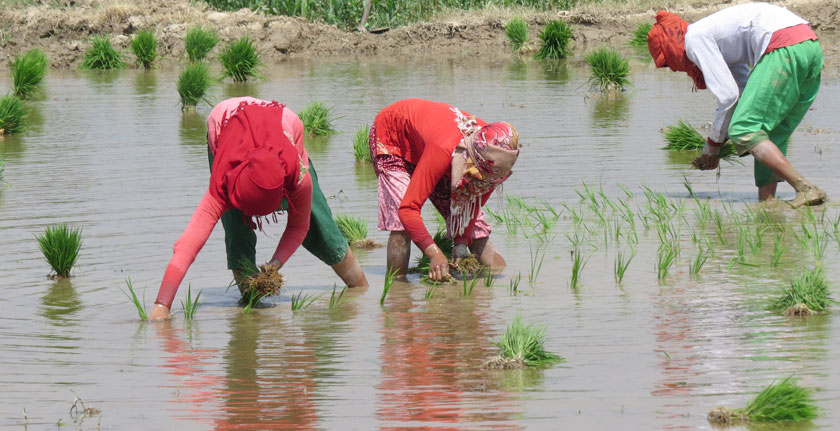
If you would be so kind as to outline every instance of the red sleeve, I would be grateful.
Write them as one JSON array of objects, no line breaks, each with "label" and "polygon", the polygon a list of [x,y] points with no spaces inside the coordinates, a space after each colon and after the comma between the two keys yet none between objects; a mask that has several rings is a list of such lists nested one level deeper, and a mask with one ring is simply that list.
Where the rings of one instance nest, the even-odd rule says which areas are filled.
[{"label": "red sleeve", "polygon": [[[477,207],[468,225],[465,229],[462,235],[459,236],[454,239],[454,244],[462,244],[471,245],[473,240],[473,234],[476,220],[481,209]],[[481,207],[483,207],[489,199],[492,194],[493,190],[491,190],[482,197],[481,203]]]},{"label": "red sleeve", "polygon": [[288,212],[288,218],[286,227],[274,253],[273,258],[278,260],[284,265],[301,244],[309,230],[312,201],[313,182],[308,171],[307,171],[302,181],[288,194],[288,198],[291,208]]},{"label": "red sleeve", "polygon": [[185,230],[176,242],[173,248],[174,254],[168,265],[163,278],[155,304],[160,304],[171,308],[171,305],[178,288],[188,269],[211,234],[213,229],[223,213],[227,209],[223,203],[215,199],[208,190],[205,194]]},{"label": "red sleeve", "polygon": [[422,219],[421,208],[433,191],[436,185],[450,170],[452,158],[450,154],[443,149],[429,144],[425,149],[418,163],[409,183],[404,197],[399,207],[398,214],[406,232],[415,244],[422,250],[434,243],[433,239],[427,230]]}]

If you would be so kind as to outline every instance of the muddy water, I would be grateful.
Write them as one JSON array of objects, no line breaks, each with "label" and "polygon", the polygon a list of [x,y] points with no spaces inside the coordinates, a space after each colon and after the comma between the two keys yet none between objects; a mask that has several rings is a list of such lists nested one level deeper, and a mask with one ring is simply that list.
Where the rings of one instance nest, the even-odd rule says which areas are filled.
[{"label": "muddy water", "polygon": [[[513,233],[497,224],[494,236],[510,265],[489,289],[482,280],[469,298],[457,287],[442,289],[429,301],[417,276],[394,286],[383,307],[378,304],[384,277],[384,249],[357,253],[372,285],[367,291],[354,291],[337,310],[329,310],[326,295],[305,311],[290,311],[292,293],[323,294],[339,281],[329,269],[301,249],[283,270],[288,288],[268,307],[243,316],[225,266],[222,228],[217,228],[191,268],[176,301],[172,323],[142,324],[121,291],[128,276],[151,304],[174,243],[205,190],[208,178],[203,119],[210,107],[182,115],[175,89],[176,70],[165,70],[108,74],[57,71],[49,75],[44,99],[32,103],[30,132],[0,141],[7,185],[0,188],[0,272],[2,279],[0,330],[0,425],[6,428],[155,429],[527,429],[709,429],[704,415],[718,404],[740,407],[768,382],[794,374],[812,389],[823,416],[797,429],[838,429],[840,388],[840,322],[835,313],[794,321],[763,310],[795,272],[815,261],[791,236],[779,267],[767,265],[773,239],[768,232],[762,252],[730,268],[735,228],[727,229],[728,247],[715,241],[717,253],[693,279],[687,265],[696,253],[689,226],[695,226],[689,203],[680,235],[681,255],[663,282],[656,281],[657,233],[639,226],[636,254],[620,287],[611,273],[616,252],[631,250],[626,241],[600,243],[594,233],[582,249],[587,260],[578,290],[570,290],[572,217],[566,211],[549,234],[535,237],[524,227]],[[245,94],[282,101],[297,112],[315,97],[333,106],[341,134],[306,142],[333,210],[366,217],[374,239],[384,243],[387,235],[376,231],[376,182],[370,167],[354,164],[350,144],[355,128],[370,121],[380,108],[402,97],[442,99],[489,120],[506,120],[517,126],[525,148],[504,194],[584,209],[576,192],[582,181],[603,189],[606,196],[645,207],[642,185],[676,200],[688,197],[683,178],[717,210],[741,211],[755,201],[750,158],[744,166],[724,164],[720,177],[687,169],[689,158],[666,155],[659,129],[682,118],[698,125],[710,118],[714,104],[708,92],[692,93],[686,77],[654,69],[642,60],[633,63],[632,88],[617,99],[588,95],[580,62],[548,66],[526,61],[487,64],[372,62],[286,62],[266,71],[267,80],[246,86],[217,85],[210,100]],[[836,111],[840,82],[829,77],[789,150],[792,162],[832,195],[840,195],[833,153],[840,149]],[[496,353],[492,343],[518,313],[526,321],[547,325],[546,347],[567,360],[554,368],[484,372],[479,365]],[[51,281],[33,236],[57,221],[84,227],[84,246],[71,280]],[[177,305],[188,285],[204,291],[195,322],[185,322]],[[266,260],[283,230],[273,225],[260,237],[258,255]],[[839,276],[837,241],[830,239],[824,263],[830,283]],[[69,412],[76,395],[102,412],[85,417]],[[796,230],[804,216],[783,209],[780,222]],[[544,261],[531,281],[532,256],[538,245]],[[522,280],[515,295],[506,288],[518,273]],[[816,212],[835,219],[835,205]],[[490,209],[503,210],[503,200],[493,198]],[[779,195],[788,199],[794,193],[782,184]],[[587,211],[585,224],[595,226],[595,216]],[[627,199],[619,183],[637,195]]]}]

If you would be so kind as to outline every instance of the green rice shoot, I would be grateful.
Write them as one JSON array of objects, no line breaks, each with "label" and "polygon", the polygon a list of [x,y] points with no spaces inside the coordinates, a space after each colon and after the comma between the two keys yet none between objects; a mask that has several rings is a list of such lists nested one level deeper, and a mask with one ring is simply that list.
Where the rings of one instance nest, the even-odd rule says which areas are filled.
[{"label": "green rice shoot", "polygon": [[652,27],[652,23],[642,23],[634,30],[630,45],[640,47],[647,47],[647,37]]},{"label": "green rice shoot", "polygon": [[604,92],[615,90],[623,91],[629,84],[628,76],[630,69],[628,60],[623,57],[614,49],[607,47],[601,47],[585,55],[585,60],[591,70],[591,74],[588,80],[589,85],[597,88]]},{"label": "green rice shoot", "polygon": [[340,292],[336,293],[337,286],[336,288],[335,284],[330,297],[329,305],[329,309],[332,310],[336,309],[342,305],[347,299],[343,297],[347,290],[347,286],[344,286]]},{"label": "green rice shoot", "polygon": [[72,228],[66,223],[48,226],[42,235],[36,236],[37,241],[46,260],[55,272],[57,277],[68,277],[71,269],[77,260],[82,243],[81,232],[82,228]]},{"label": "green rice shoot", "polygon": [[0,137],[4,134],[15,134],[22,133],[25,128],[26,109],[22,100],[16,96],[11,95],[0,96]]},{"label": "green rice shoot", "polygon": [[507,327],[506,331],[495,344],[499,349],[499,356],[507,361],[515,361],[530,366],[552,364],[550,363],[561,362],[565,359],[557,355],[546,351],[544,345],[546,327],[543,325],[532,324],[528,325],[522,323],[521,316],[517,316]]},{"label": "green rice shoot", "polygon": [[517,52],[523,49],[526,45],[529,39],[529,29],[528,25],[523,18],[517,16],[507,23],[505,29],[507,37],[511,42],[513,47],[513,51]]},{"label": "green rice shoot", "polygon": [[91,45],[85,53],[82,63],[82,68],[92,70],[105,70],[120,69],[124,67],[124,54],[114,48],[108,36],[95,35],[91,40]]},{"label": "green rice shoot", "polygon": [[296,295],[292,295],[291,300],[291,311],[298,311],[303,310],[307,308],[318,299],[319,299],[321,295],[315,295],[303,294],[303,291],[301,291]]},{"label": "green rice shoot", "polygon": [[254,41],[248,37],[245,36],[229,44],[222,52],[219,56],[219,60],[223,67],[222,76],[224,78],[230,77],[235,82],[246,82],[250,78],[259,78],[262,76],[259,71],[261,63]]},{"label": "green rice shoot", "polygon": [[208,66],[203,63],[192,63],[185,68],[179,76],[176,84],[182,105],[182,111],[194,110],[197,104],[202,100],[206,101],[205,95],[211,84],[211,79],[209,73]]},{"label": "green rice shoot", "polygon": [[556,20],[548,23],[539,36],[541,42],[540,47],[534,57],[536,59],[561,59],[570,54],[568,44],[572,37],[572,33],[571,26],[564,21]]},{"label": "green rice shoot", "polygon": [[153,30],[142,30],[137,32],[131,42],[131,47],[136,59],[138,65],[146,69],[151,69],[157,58],[157,41],[155,36]]},{"label": "green rice shoot", "polygon": [[191,285],[189,285],[187,292],[186,301],[181,301],[182,306],[186,320],[193,320],[196,312],[197,311],[198,301],[202,292],[201,289],[197,294],[194,299],[191,294]]},{"label": "green rice shoot", "polygon": [[790,376],[780,382],[771,384],[759,393],[742,411],[751,421],[762,422],[789,422],[816,419],[818,410],[811,397],[811,390],[798,386],[797,381]]},{"label": "green rice shoot", "polygon": [[384,303],[387,296],[396,279],[398,270],[395,268],[388,268],[387,273],[386,271],[383,289],[380,300],[380,306],[384,306]]},{"label": "green rice shoot", "polygon": [[299,113],[299,117],[304,126],[305,130],[312,135],[331,135],[338,132],[334,127],[331,109],[322,102],[317,100],[314,100],[306,105],[303,110]]},{"label": "green rice shoot", "polygon": [[347,240],[349,244],[359,241],[364,241],[367,237],[368,229],[366,221],[363,218],[339,213],[337,213],[334,218],[336,224],[341,232]]},{"label": "green rice shoot", "polygon": [[[698,151],[703,149],[706,143],[706,139],[693,127],[683,120],[679,120],[676,125],[666,127],[664,130],[664,135],[667,145],[661,149],[676,151]],[[728,157],[736,155],[736,151],[732,142],[727,142],[721,147],[720,156],[722,158]]]},{"label": "green rice shoot", "polygon": [[34,92],[38,90],[47,72],[48,64],[48,60],[44,52],[39,49],[32,49],[23,54],[16,56],[10,63],[10,67],[13,81],[14,95],[22,99],[27,99],[31,97]]},{"label": "green rice shoot", "polygon": [[363,125],[358,128],[354,136],[353,145],[353,149],[356,162],[372,162],[371,158],[369,145],[370,125]]},{"label": "green rice shoot", "polygon": [[803,304],[809,308],[812,312],[825,312],[830,303],[837,302],[830,298],[831,290],[827,283],[821,266],[817,266],[816,268],[802,272],[799,276],[792,279],[789,286],[782,288],[782,296],[774,301],[768,308],[772,311],[783,312],[791,307]]},{"label": "green rice shoot", "polygon": [[[433,237],[435,243],[444,254],[449,261],[452,255],[452,251],[454,248],[454,241],[448,237],[445,229],[439,229]],[[430,259],[423,252],[416,262],[416,269],[421,272],[427,273],[429,269]]]},{"label": "green rice shoot", "polygon": [[128,293],[121,289],[124,294],[135,306],[139,316],[141,320],[145,321],[148,320],[148,314],[145,307],[145,298],[141,301],[136,294],[129,276],[125,280],[128,289]]},{"label": "green rice shoot", "polygon": [[197,26],[192,28],[186,33],[184,41],[187,55],[190,62],[198,62],[204,60],[206,57],[219,42],[219,37],[214,30]]}]

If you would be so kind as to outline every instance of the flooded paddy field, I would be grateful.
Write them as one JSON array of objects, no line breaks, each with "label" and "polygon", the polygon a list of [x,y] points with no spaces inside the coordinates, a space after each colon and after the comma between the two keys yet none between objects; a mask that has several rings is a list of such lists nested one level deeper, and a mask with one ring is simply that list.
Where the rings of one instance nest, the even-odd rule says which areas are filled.
[{"label": "flooded paddy field", "polygon": [[[723,162],[720,174],[690,170],[691,155],[667,154],[660,129],[683,119],[697,126],[710,119],[715,105],[709,92],[692,93],[688,77],[655,68],[640,56],[633,61],[632,88],[616,98],[590,94],[585,83],[589,73],[579,60],[551,65],[523,59],[488,63],[388,60],[287,62],[265,69],[266,80],[247,85],[217,84],[209,100],[245,95],[278,100],[298,112],[313,98],[332,106],[340,134],[307,140],[307,147],[333,211],[365,217],[374,240],[385,244],[388,233],[376,231],[376,179],[371,166],[353,161],[352,133],[390,103],[411,96],[445,101],[490,121],[506,120],[517,127],[523,148],[513,176],[488,204],[494,239],[510,265],[487,287],[483,279],[468,297],[459,286],[440,287],[430,300],[418,273],[393,286],[382,307],[379,302],[385,275],[385,250],[356,251],[372,287],[347,293],[347,302],[330,311],[328,294],[339,280],[331,270],[301,248],[282,270],[287,285],[269,306],[244,315],[225,263],[222,228],[218,227],[190,269],[174,303],[172,322],[143,324],[122,291],[127,276],[151,306],[174,244],[206,189],[209,176],[204,123],[209,106],[182,115],[175,86],[178,70],[99,72],[53,71],[47,77],[44,98],[31,103],[30,130],[0,141],[7,185],[0,186],[0,272],[2,279],[0,330],[0,427],[11,429],[558,429],[710,429],[705,414],[718,405],[741,407],[768,383],[794,374],[813,393],[822,415],[810,423],[775,428],[752,425],[732,429],[840,429],[840,305],[809,318],[790,318],[766,309],[792,277],[820,262],[835,298],[840,298],[838,208],[834,202],[806,211],[757,205],[750,156],[740,165]],[[827,73],[819,96],[794,137],[788,156],[802,173],[840,200],[836,155],[840,148],[837,108],[840,80]],[[546,348],[566,360],[548,368],[500,371],[481,369],[482,363],[498,353],[493,343],[518,314],[527,323],[546,324]],[[60,221],[83,227],[83,248],[70,280],[53,281],[33,236]],[[186,323],[178,305],[188,286],[203,291],[195,321]],[[267,260],[282,232],[282,223],[259,235],[258,261]],[[290,311],[291,296],[327,293],[306,310]],[[617,254],[633,257],[620,285],[614,277]],[[661,275],[663,243],[676,253],[673,264]],[[570,287],[575,255],[584,265],[576,288]],[[702,250],[708,258],[695,276],[690,266]],[[77,396],[96,411],[69,410]],[[794,191],[782,183],[779,197],[791,199]],[[437,229],[431,212],[426,226]]]}]

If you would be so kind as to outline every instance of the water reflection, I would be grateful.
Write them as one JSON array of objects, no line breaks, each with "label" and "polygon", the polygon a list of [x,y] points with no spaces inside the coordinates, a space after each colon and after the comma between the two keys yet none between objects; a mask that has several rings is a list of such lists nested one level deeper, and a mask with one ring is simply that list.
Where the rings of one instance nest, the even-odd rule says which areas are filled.
[{"label": "water reflection", "polygon": [[9,135],[3,135],[0,139],[0,156],[6,161],[20,159],[26,148],[24,144],[24,134],[11,134]]},{"label": "water reflection", "polygon": [[41,106],[37,103],[30,102],[26,104],[27,113],[26,118],[26,127],[25,134],[30,136],[35,135],[41,135],[43,132],[43,127],[45,120],[41,110]]},{"label": "water reflection", "polygon": [[241,83],[226,83],[223,87],[223,99],[238,97],[244,97],[248,96],[253,97],[260,98],[259,93],[259,84],[254,82],[245,82]]},{"label": "water reflection", "polygon": [[334,135],[330,136],[324,136],[314,135],[307,133],[305,135],[305,145],[307,152],[311,155],[322,155],[326,153],[329,149],[331,140]]},{"label": "water reflection", "polygon": [[510,80],[515,81],[526,81],[528,78],[528,60],[524,59],[520,56],[516,56],[513,61],[509,64],[506,77]]},{"label": "water reflection", "polygon": [[565,60],[541,60],[539,63],[541,72],[541,78],[548,81],[555,81],[559,84],[564,84],[568,82],[569,78],[569,69]]},{"label": "water reflection", "polygon": [[98,92],[112,88],[113,84],[120,75],[120,70],[91,70],[83,72],[83,74],[88,80],[94,84],[93,89]]},{"label": "water reflection", "polygon": [[377,183],[377,178],[373,168],[372,164],[367,162],[356,162],[354,166],[354,173],[357,182],[362,188],[375,186]]},{"label": "water reflection", "polygon": [[613,127],[628,123],[630,96],[622,92],[612,91],[604,93],[591,95],[588,101],[593,102],[593,126],[597,128],[604,127]]},{"label": "water reflection", "polygon": [[[50,325],[62,327],[77,325],[77,314],[83,307],[82,303],[77,292],[69,279],[62,279],[54,281],[47,292],[41,299],[42,306],[39,310],[39,315],[48,319]],[[79,339],[75,337],[72,339]]]},{"label": "water reflection", "polygon": [[207,134],[205,118],[194,110],[182,112],[180,122],[179,133],[181,144],[191,145],[206,146],[207,144]]},{"label": "water reflection", "polygon": [[154,94],[157,89],[157,71],[142,69],[135,72],[134,89],[135,93],[141,95]]}]

